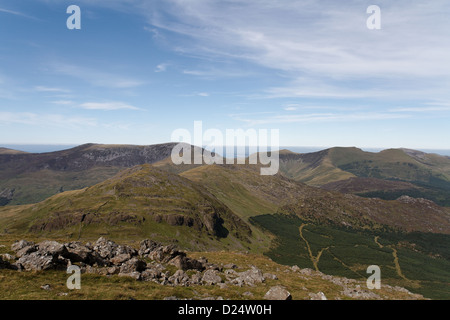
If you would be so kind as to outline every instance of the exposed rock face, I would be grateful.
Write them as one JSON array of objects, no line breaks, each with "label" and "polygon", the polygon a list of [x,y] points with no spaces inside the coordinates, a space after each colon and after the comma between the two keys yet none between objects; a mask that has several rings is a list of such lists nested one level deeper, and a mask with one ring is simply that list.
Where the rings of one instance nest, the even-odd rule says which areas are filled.
[{"label": "exposed rock face", "polygon": [[4,190],[0,192],[0,206],[4,206],[8,204],[13,198],[15,190],[14,188],[12,189],[4,189]]},{"label": "exposed rock face", "polygon": [[270,288],[270,290],[265,294],[264,299],[269,300],[292,300],[292,297],[289,291],[287,291],[284,287],[280,286],[277,286]]},{"label": "exposed rock face", "polygon": [[33,242],[29,242],[25,240],[19,240],[21,241],[17,241],[11,245],[11,250],[12,250],[16,252],[26,247],[34,245],[34,243]]}]

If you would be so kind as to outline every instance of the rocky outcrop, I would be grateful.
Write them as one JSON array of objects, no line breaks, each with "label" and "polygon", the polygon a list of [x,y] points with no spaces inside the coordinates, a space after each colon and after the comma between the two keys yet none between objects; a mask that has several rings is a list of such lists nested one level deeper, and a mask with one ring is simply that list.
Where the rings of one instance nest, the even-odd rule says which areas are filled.
[{"label": "rocky outcrop", "polygon": [[4,206],[8,204],[13,198],[15,190],[13,187],[13,189],[9,189],[7,188],[0,192],[0,206]]},{"label": "rocky outcrop", "polygon": [[[142,281],[152,281],[164,285],[181,286],[204,285],[225,287],[229,285],[240,286],[254,286],[265,281],[262,271],[253,266],[248,270],[240,272],[234,271],[238,266],[229,263],[225,265],[227,269],[223,273],[223,266],[211,263],[205,258],[194,259],[189,257],[174,245],[164,245],[148,239],[141,241],[138,250],[126,245],[121,245],[101,237],[94,244],[88,243],[84,244],[76,241],[63,244],[55,241],[44,241],[37,244],[23,240],[17,241],[10,247],[16,254],[17,259],[12,265],[8,263],[9,266],[26,271],[40,271],[52,269],[63,269],[72,264],[79,264],[82,273],[93,273],[105,275],[116,275],[130,277]],[[172,274],[166,269],[169,265],[177,267],[177,271]],[[1,267],[7,266],[6,261],[1,260]],[[272,280],[277,276],[267,274]],[[185,272],[190,270],[190,276]]]},{"label": "rocky outcrop", "polygon": [[[254,265],[249,265],[247,269],[232,263],[217,264],[211,263],[205,258],[193,259],[173,245],[164,245],[148,239],[141,241],[137,250],[131,246],[118,244],[102,237],[94,243],[69,242],[64,244],[54,241],[43,241],[37,244],[23,240],[15,242],[10,248],[16,255],[6,254],[0,255],[0,269],[15,269],[21,271],[43,271],[51,269],[64,269],[73,264],[77,264],[80,268],[82,273],[88,273],[108,276],[115,275],[122,277],[127,277],[140,281],[150,281],[167,286],[214,286],[220,289],[235,287],[259,287],[271,286],[264,296],[265,300],[291,300],[292,296],[286,287],[277,285],[278,275],[264,272]],[[317,281],[342,287],[338,297],[332,295],[334,299],[383,299],[378,292],[366,289],[361,281],[327,275],[311,269],[301,269],[297,265],[283,269],[283,278],[287,273],[291,277],[298,277],[308,281]],[[423,299],[421,295],[416,295],[403,288],[384,285],[382,286],[389,291],[405,293],[412,299]],[[326,300],[328,292],[323,289],[326,293],[319,291],[308,292],[306,298],[314,300]],[[253,296],[254,293],[246,291],[243,296]]]}]

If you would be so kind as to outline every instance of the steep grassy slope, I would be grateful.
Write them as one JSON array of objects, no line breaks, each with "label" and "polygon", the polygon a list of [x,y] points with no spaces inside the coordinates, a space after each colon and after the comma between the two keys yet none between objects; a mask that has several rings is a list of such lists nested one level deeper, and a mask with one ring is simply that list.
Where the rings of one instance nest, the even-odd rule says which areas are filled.
[{"label": "steep grassy slope", "polygon": [[182,173],[183,176],[203,185],[219,199],[241,217],[246,218],[263,214],[268,214],[277,212],[296,215],[303,218],[324,223],[332,223],[351,226],[355,228],[376,229],[382,229],[386,227],[408,231],[422,231],[427,232],[450,233],[450,217],[449,210],[438,206],[430,201],[405,198],[400,201],[386,201],[378,199],[367,199],[352,195],[346,195],[309,186],[286,178],[281,175],[269,176],[261,176],[255,167],[244,165],[214,165],[199,167]]},{"label": "steep grassy slope", "polygon": [[183,246],[193,248],[217,247],[248,248],[251,244],[251,231],[247,224],[238,217],[214,196],[201,186],[185,178],[159,170],[149,165],[143,165],[124,170],[112,178],[89,188],[61,193],[35,205],[5,207],[0,210],[0,224],[7,232],[16,234],[31,233],[42,236],[77,238],[94,238],[100,235],[107,235],[113,238],[142,238],[153,234],[156,238],[177,239]]},{"label": "steep grassy slope", "polygon": [[281,205],[289,203],[302,193],[306,186],[291,180],[287,179],[280,175],[270,176],[264,176],[260,175],[258,167],[249,165],[206,165],[180,173],[182,176],[198,183],[204,186],[219,199],[240,216],[244,218],[265,213],[274,213]]}]

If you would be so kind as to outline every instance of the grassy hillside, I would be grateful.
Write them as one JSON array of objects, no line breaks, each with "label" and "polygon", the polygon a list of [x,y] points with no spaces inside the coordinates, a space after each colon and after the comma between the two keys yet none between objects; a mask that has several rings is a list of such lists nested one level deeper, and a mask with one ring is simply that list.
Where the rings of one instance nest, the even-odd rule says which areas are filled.
[{"label": "grassy hillside", "polygon": [[249,165],[206,165],[183,172],[181,175],[204,186],[212,193],[241,217],[246,218],[256,215],[275,212],[280,206],[294,200],[302,191],[305,186],[285,178],[281,175],[269,176],[262,176],[259,172],[258,167]]},{"label": "grassy hillside", "polygon": [[[377,153],[365,152],[357,148],[342,148],[338,147],[307,154],[280,154],[280,169],[283,174],[293,179],[317,186],[324,186],[328,189],[344,192],[348,192],[368,197],[375,196],[390,200],[402,195],[407,195],[415,197],[423,197],[445,206],[450,206],[450,159],[436,154],[428,154],[418,151],[403,149],[389,149]],[[380,185],[374,191],[373,187],[376,180],[384,180],[389,182]],[[399,188],[399,183],[409,183],[410,187]]]},{"label": "grassy hillside", "polygon": [[249,249],[253,246],[250,227],[214,196],[201,186],[185,178],[159,170],[149,165],[144,165],[128,169],[105,181],[89,188],[61,193],[35,205],[17,206],[9,206],[0,209],[0,224],[6,233],[23,234],[30,233],[41,236],[91,239],[103,235],[116,239],[127,238],[141,238],[151,235],[166,241],[175,239],[184,247],[194,249],[220,247],[224,248]]}]

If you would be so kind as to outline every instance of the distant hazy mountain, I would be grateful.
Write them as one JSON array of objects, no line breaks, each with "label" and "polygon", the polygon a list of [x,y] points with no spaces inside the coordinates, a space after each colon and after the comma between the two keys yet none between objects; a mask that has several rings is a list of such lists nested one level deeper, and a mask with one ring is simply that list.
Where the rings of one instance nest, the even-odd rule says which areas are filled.
[{"label": "distant hazy mountain", "polygon": [[65,150],[47,153],[27,153],[5,149],[0,149],[0,195],[4,192],[11,195],[9,199],[0,198],[0,203],[19,204],[33,203],[41,201],[50,196],[63,191],[79,189],[101,182],[113,176],[122,169],[142,164],[157,162],[170,156],[174,143],[145,146],[123,145],[110,145],[88,144]]},{"label": "distant hazy mountain", "polygon": [[[280,152],[280,169],[283,174],[292,179],[316,186],[322,186],[327,189],[358,194],[370,197],[378,197],[386,199],[395,199],[402,195],[427,198],[443,205],[450,205],[450,158],[434,154],[429,154],[419,151],[404,149],[389,149],[376,153],[366,152],[356,148],[332,148],[317,152],[302,154],[287,152]],[[379,182],[384,179],[384,183]]]}]

